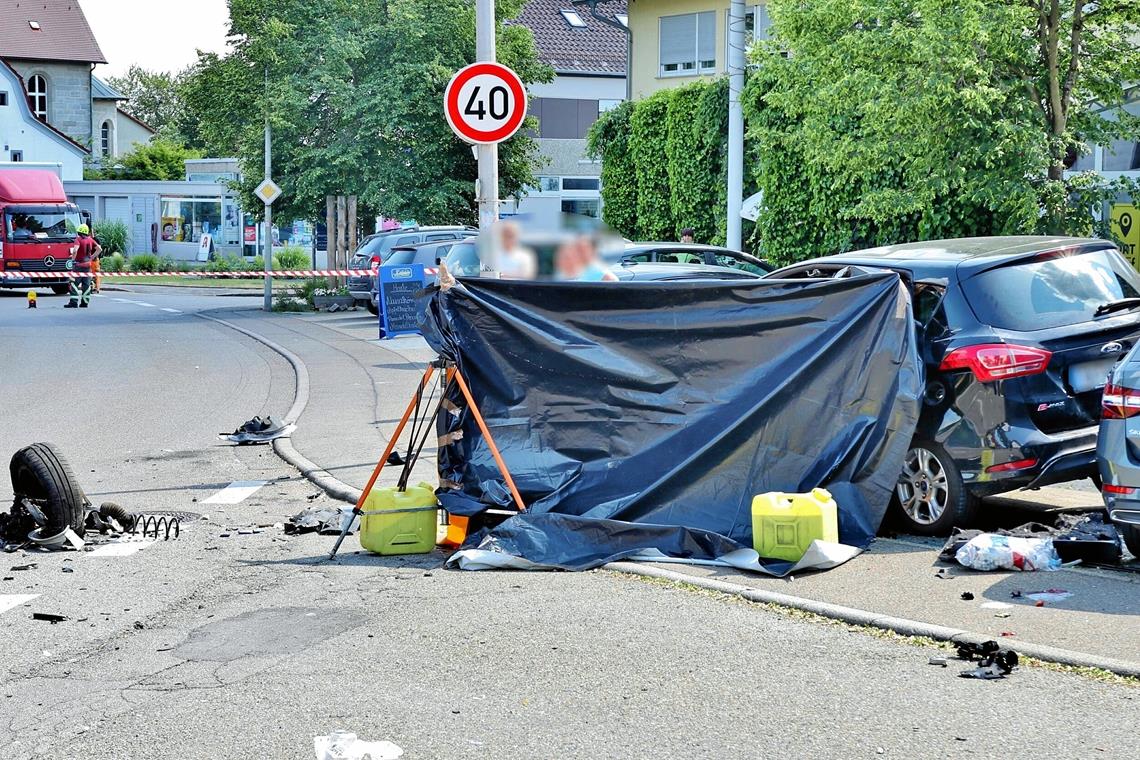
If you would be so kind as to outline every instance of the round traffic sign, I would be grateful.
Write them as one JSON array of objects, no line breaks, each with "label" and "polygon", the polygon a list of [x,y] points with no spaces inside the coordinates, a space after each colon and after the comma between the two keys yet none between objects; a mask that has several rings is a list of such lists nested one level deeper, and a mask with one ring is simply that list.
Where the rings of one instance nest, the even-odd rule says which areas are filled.
[{"label": "round traffic sign", "polygon": [[478,144],[498,143],[511,137],[521,126],[527,112],[527,98],[521,79],[508,67],[493,62],[479,62],[465,67],[456,73],[449,82],[445,91],[444,108],[448,123],[457,135],[468,142]]}]

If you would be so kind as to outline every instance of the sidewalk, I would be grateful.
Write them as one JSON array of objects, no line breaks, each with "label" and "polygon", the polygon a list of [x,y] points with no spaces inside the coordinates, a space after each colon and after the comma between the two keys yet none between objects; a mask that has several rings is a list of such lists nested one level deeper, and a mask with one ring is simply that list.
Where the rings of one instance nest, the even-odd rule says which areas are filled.
[{"label": "sidewalk", "polygon": [[[1140,563],[1131,563],[1134,572],[1080,567],[1049,573],[978,573],[936,562],[941,541],[909,537],[878,539],[866,553],[843,566],[827,572],[776,579],[721,568],[658,563],[648,565],[673,573],[675,578],[729,582],[738,587],[778,593],[974,633],[999,640],[1015,649],[1021,642],[1091,654],[1102,659],[1131,662],[1140,673]],[[292,440],[298,451],[342,481],[358,489],[364,485],[433,353],[419,336],[378,341],[376,318],[365,314],[268,315],[256,310],[226,310],[218,315],[291,350],[304,361],[310,376],[310,400]],[[992,499],[985,527],[1010,526],[1059,511],[1100,508],[1099,494],[1090,489],[1058,487]],[[1058,588],[1072,593],[1066,600],[1035,607],[1033,600],[1012,598],[1014,590],[1025,594]],[[413,479],[435,482],[435,454],[430,438]],[[380,482],[393,484],[400,468],[388,467]],[[975,595],[971,602],[960,598],[964,591]]]}]

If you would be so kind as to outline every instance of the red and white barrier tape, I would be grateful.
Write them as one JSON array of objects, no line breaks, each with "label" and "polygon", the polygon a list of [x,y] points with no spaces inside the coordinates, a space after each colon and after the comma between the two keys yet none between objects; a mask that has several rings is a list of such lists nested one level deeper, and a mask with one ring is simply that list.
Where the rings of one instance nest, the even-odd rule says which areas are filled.
[{"label": "red and white barrier tape", "polygon": [[[177,277],[225,279],[264,279],[266,273],[261,271],[219,272],[192,271],[184,272],[117,272],[99,271],[98,275],[105,278],[124,277]],[[342,277],[354,277],[373,276],[375,272],[369,269],[347,269],[343,270],[276,270],[267,274],[275,278]],[[97,273],[89,272],[78,272],[73,270],[44,272],[40,271],[0,270],[0,279],[49,279],[90,277]],[[425,275],[435,276],[439,271],[435,268],[425,268]]]}]

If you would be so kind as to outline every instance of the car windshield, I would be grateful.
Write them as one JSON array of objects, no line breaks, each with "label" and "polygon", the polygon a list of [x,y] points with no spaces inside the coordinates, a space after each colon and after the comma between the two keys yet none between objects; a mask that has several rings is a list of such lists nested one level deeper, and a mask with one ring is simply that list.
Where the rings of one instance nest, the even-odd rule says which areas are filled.
[{"label": "car windshield", "polygon": [[1140,297],[1140,277],[1115,250],[1104,249],[1086,253],[1025,262],[986,271],[966,281],[964,289],[968,301],[980,320],[999,328],[1021,331],[1032,331],[1076,324],[1093,320],[1098,307],[1125,298]]},{"label": "car windshield", "polygon": [[76,230],[81,222],[78,210],[63,208],[56,210],[45,209],[21,210],[14,208],[4,215],[5,233],[6,239],[11,242],[28,241],[73,241],[76,236]]},{"label": "car windshield", "polygon": [[465,241],[457,244],[452,247],[444,262],[449,272],[456,277],[478,277],[482,268],[476,244],[472,242]]}]

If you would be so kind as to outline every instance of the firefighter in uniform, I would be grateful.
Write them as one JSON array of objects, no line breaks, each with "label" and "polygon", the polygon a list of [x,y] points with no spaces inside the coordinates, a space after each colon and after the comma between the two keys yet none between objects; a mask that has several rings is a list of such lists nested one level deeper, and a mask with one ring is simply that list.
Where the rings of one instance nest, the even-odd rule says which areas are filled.
[{"label": "firefighter in uniform", "polygon": [[73,271],[87,275],[72,278],[70,285],[70,300],[64,308],[88,307],[92,289],[92,279],[90,275],[93,263],[99,256],[102,250],[100,245],[91,237],[88,225],[82,223],[77,229],[76,252],[73,259]]}]

